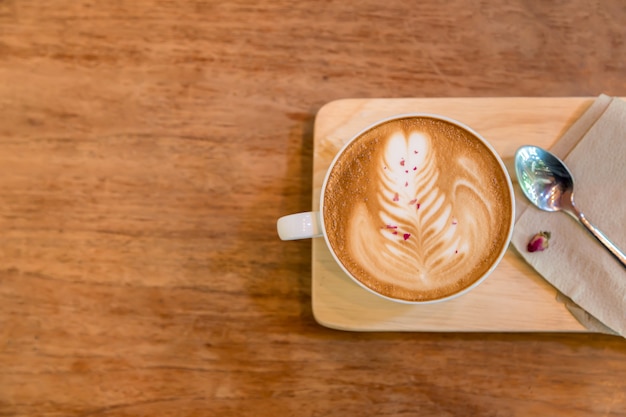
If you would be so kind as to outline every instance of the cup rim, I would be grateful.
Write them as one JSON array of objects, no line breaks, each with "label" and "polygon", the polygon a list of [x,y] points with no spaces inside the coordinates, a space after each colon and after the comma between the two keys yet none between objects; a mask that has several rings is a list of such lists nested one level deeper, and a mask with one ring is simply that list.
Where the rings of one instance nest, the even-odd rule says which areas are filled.
[{"label": "cup rim", "polygon": [[[510,175],[502,159],[491,143],[486,140],[482,135],[467,125],[455,119],[435,113],[421,112],[410,112],[397,114],[378,120],[368,125],[349,138],[335,155],[327,169],[320,192],[320,199],[319,218],[324,240],[334,260],[345,274],[354,282],[362,288],[379,297],[398,303],[416,305],[433,304],[451,300],[459,297],[468,293],[480,285],[496,268],[500,263],[510,245],[514,227],[516,210],[514,189]],[[374,290],[363,283],[349,272],[334,251],[328,237],[326,230],[324,216],[324,194],[332,171],[341,156],[349,146],[353,142],[367,132],[387,122],[405,118],[428,118],[442,121],[452,124],[469,133],[480,141],[496,159],[506,180],[511,207],[511,216],[507,235],[497,257],[486,272],[478,279],[466,287],[457,292],[439,298],[424,300],[409,300],[391,297]]]}]

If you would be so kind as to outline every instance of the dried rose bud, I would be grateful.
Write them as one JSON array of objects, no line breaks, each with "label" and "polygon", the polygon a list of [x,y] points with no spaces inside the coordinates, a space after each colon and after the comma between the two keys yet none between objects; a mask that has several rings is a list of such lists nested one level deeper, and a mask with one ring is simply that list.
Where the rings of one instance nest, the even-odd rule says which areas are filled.
[{"label": "dried rose bud", "polygon": [[533,236],[529,242],[527,246],[528,252],[532,252],[541,251],[549,247],[549,240],[551,236],[551,233],[547,231],[542,231]]}]

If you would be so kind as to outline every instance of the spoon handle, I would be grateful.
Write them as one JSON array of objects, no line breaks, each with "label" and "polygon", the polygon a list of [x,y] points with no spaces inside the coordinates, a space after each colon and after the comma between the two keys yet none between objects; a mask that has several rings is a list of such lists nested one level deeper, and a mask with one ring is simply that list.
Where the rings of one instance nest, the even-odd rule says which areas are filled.
[{"label": "spoon handle", "polygon": [[602,232],[589,221],[582,212],[574,209],[575,216],[586,229],[607,249],[613,254],[622,265],[624,267],[626,267],[626,255]]}]

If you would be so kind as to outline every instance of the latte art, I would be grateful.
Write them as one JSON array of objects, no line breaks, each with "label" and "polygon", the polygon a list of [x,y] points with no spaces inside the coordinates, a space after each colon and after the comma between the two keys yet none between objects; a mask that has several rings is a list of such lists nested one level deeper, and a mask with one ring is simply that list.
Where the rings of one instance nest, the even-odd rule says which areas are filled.
[{"label": "latte art", "polygon": [[420,301],[443,298],[471,285],[488,270],[499,255],[510,230],[511,204],[506,178],[497,160],[483,143],[465,130],[442,120],[422,117],[394,120],[368,131],[346,149],[330,174],[324,198],[324,219],[329,241],[344,267],[363,284],[386,296],[411,301]]}]

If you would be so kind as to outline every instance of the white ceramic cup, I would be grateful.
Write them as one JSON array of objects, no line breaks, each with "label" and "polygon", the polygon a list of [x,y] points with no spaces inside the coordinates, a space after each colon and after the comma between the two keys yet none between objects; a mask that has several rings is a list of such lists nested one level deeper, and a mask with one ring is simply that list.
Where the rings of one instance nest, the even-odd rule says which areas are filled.
[{"label": "white ceramic cup", "polygon": [[[515,215],[515,201],[513,187],[508,173],[505,166],[500,157],[491,144],[484,139],[481,135],[462,123],[444,116],[426,113],[410,113],[397,115],[378,121],[362,130],[351,138],[334,157],[326,173],[321,190],[319,211],[314,211],[291,214],[279,218],[277,222],[277,231],[281,240],[294,240],[323,237],[330,252],[335,260],[348,277],[360,286],[370,292],[386,299],[402,303],[415,304],[423,304],[439,302],[452,299],[468,292],[479,285],[498,265],[507,249],[511,239]],[[342,155],[352,142],[357,140],[367,132],[386,122],[407,117],[427,118],[435,119],[452,124],[465,131],[485,145],[485,147],[498,162],[499,169],[505,176],[507,189],[505,193],[509,201],[511,209],[508,231],[505,241],[498,249],[498,255],[484,274],[470,285],[455,293],[436,299],[421,301],[411,301],[390,297],[380,293],[365,285],[351,273],[346,268],[339,257],[333,250],[324,226],[324,196],[331,172]]]}]

